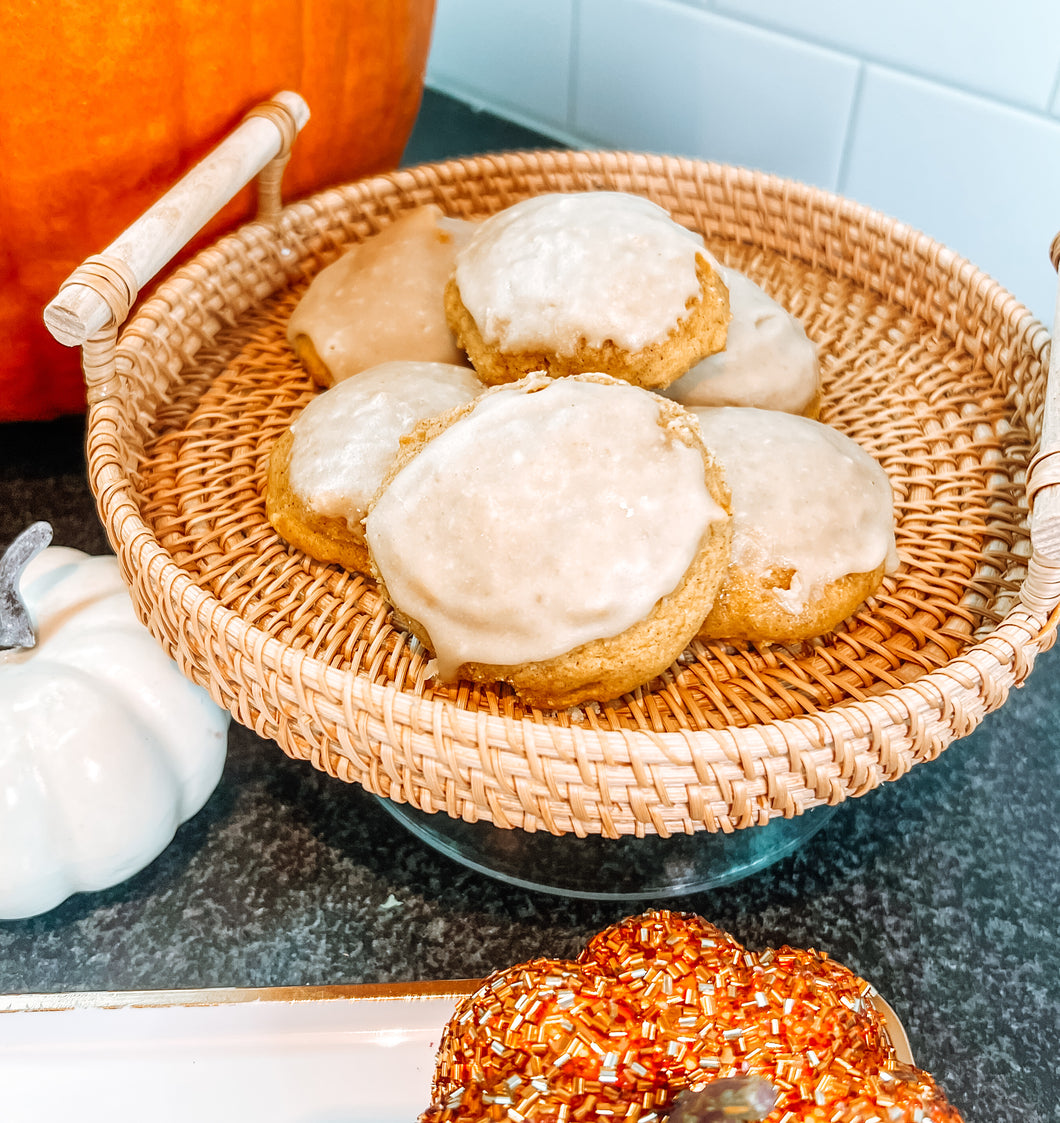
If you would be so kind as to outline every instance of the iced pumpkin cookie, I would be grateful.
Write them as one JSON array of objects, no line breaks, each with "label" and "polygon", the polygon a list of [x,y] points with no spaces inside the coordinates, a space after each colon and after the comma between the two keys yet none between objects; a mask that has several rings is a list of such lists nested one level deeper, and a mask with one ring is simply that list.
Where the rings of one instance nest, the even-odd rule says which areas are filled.
[{"label": "iced pumpkin cookie", "polygon": [[441,680],[506,681],[528,703],[548,710],[617,697],[667,669],[686,646],[711,605],[727,564],[729,541],[728,496],[720,470],[706,450],[688,411],[654,394],[607,377],[590,375],[552,380],[538,375],[491,391],[412,433],[367,514],[366,535],[374,570],[399,616],[433,652]]},{"label": "iced pumpkin cookie", "polygon": [[686,406],[747,406],[817,417],[820,401],[820,376],[817,350],[799,320],[748,277],[715,261],[714,266],[728,288],[731,313],[725,349],[701,360],[662,392],[668,397]]},{"label": "iced pumpkin cookie", "polygon": [[364,543],[363,521],[370,501],[398,452],[400,438],[421,420],[473,399],[485,389],[468,367],[436,363],[394,362],[376,366],[316,396],[292,423],[270,452],[265,509],[270,523],[285,541],[320,561],[337,563],[351,570],[366,571],[368,559]]},{"label": "iced pumpkin cookie", "polygon": [[456,251],[474,227],[472,223],[446,217],[436,205],[426,205],[402,215],[368,240],[354,245],[315,276],[291,316],[288,326],[288,341],[317,384],[327,387],[382,362],[396,360],[429,361],[466,365],[464,354],[455,343],[446,321],[443,292],[454,263]]},{"label": "iced pumpkin cookie", "polygon": [[719,594],[699,631],[701,638],[787,642],[808,638],[830,631],[878,589],[884,575],[897,566],[892,489],[884,469],[870,454],[838,430],[814,420],[782,412],[739,407],[693,408],[707,445],[723,465],[732,496],[733,529],[731,561]]},{"label": "iced pumpkin cookie", "polygon": [[707,256],[701,237],[676,223],[665,210],[644,198],[615,191],[541,195],[519,202],[480,223],[465,246],[457,252],[454,272],[444,295],[450,327],[484,382],[491,385],[514,381],[538,370],[555,377],[588,371],[605,373],[646,388],[665,387],[705,356],[724,347],[729,311],[727,290]]}]

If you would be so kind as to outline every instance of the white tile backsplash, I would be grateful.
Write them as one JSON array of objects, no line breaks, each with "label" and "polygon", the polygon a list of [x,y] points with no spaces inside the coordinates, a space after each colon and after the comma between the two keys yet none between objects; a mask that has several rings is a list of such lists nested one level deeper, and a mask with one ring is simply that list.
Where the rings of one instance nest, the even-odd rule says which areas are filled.
[{"label": "white tile backsplash", "polygon": [[578,134],[607,145],[620,137],[625,147],[698,157],[785,173],[818,184],[833,184],[837,177],[858,69],[857,63],[844,55],[664,0],[581,0],[576,35],[572,129]]},{"label": "white tile backsplash", "polygon": [[847,51],[852,56],[882,63],[1041,111],[1049,107],[1060,60],[1060,5],[1054,0],[1010,0],[1002,6],[993,0],[890,0],[884,5],[835,0],[716,0],[716,9]]},{"label": "white tile backsplash", "polygon": [[511,110],[550,126],[564,128],[568,118],[573,0],[442,0],[437,4],[427,76],[428,84],[485,104],[500,111]]},{"label": "white tile backsplash", "polygon": [[960,253],[999,281],[1047,322],[1051,321],[1058,280],[1049,260],[1049,247],[1060,226],[1060,125],[1014,108],[885,69],[871,67],[866,71],[847,166],[838,188],[843,194],[900,218]]},{"label": "white tile backsplash", "polygon": [[437,0],[435,31],[427,83],[575,145],[673,152],[755,167],[845,193],[926,232],[993,275],[1048,324],[1052,322],[1056,285],[1047,250],[1060,220],[1060,1],[1015,0],[1003,6],[981,0],[895,0],[883,6],[839,0],[534,0]]}]

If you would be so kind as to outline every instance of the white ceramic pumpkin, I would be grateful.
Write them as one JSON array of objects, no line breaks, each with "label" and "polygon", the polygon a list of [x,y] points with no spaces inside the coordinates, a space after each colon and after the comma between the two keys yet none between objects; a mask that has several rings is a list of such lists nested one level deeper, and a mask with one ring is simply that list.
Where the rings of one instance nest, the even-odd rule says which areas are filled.
[{"label": "white ceramic pumpkin", "polygon": [[[70,548],[50,547],[16,563],[4,558],[8,590],[0,602],[7,633],[0,642],[21,645],[0,651],[0,920],[27,917],[53,908],[74,892],[112,887],[145,867],[169,845],[179,825],[199,811],[219,782],[226,754],[230,715],[185,677],[137,618],[114,557],[88,555]],[[21,634],[11,621],[23,607]],[[37,642],[25,632],[26,616]]]}]

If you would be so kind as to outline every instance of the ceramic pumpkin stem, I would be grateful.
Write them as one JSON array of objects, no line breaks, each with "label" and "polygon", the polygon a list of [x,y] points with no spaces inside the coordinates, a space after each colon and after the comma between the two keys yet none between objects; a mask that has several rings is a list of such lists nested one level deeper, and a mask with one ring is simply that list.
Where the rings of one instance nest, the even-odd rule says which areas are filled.
[{"label": "ceramic pumpkin stem", "polygon": [[36,645],[36,636],[31,618],[19,592],[19,581],[23,570],[30,561],[50,544],[53,533],[50,523],[42,521],[33,524],[16,537],[0,559],[0,648],[22,647],[27,649]]}]

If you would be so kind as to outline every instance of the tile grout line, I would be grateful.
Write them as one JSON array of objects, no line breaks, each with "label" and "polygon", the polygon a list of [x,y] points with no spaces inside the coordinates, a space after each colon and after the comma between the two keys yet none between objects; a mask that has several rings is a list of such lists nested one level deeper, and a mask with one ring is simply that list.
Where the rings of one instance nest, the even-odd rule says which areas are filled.
[{"label": "tile grout line", "polygon": [[860,111],[866,78],[867,64],[863,61],[859,61],[855,83],[848,112],[844,133],[843,142],[836,171],[835,191],[840,194],[845,194],[846,186],[852,151],[855,141],[856,124]]},{"label": "tile grout line", "polygon": [[[1057,69],[1049,96],[1048,103],[1049,107],[1056,106],[1060,95],[1060,64],[1058,64]],[[1053,120],[1060,116],[1060,111],[1053,116]]]},{"label": "tile grout line", "polygon": [[565,125],[568,131],[572,130],[577,119],[577,63],[580,47],[582,0],[572,0],[571,7],[567,67],[567,81],[566,116]]}]

